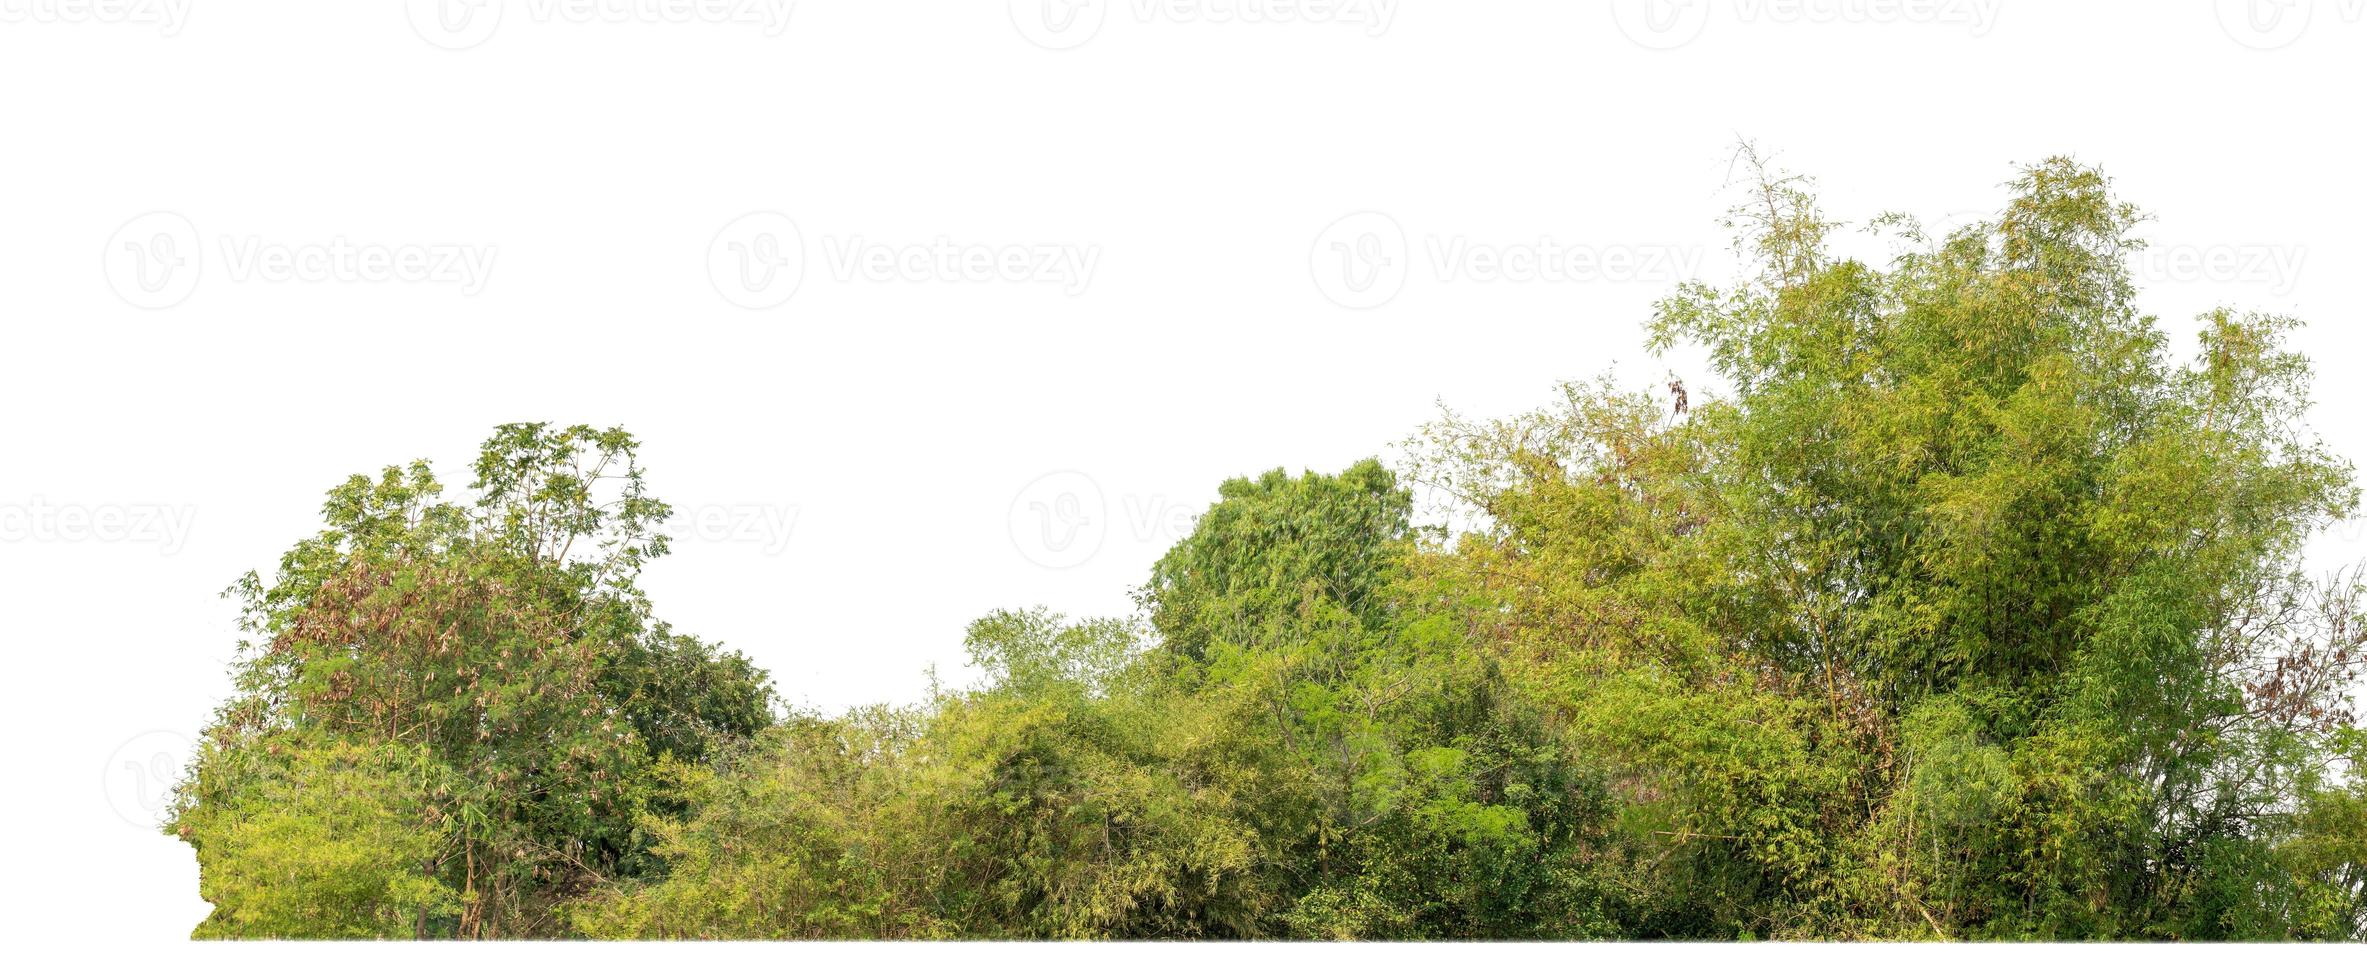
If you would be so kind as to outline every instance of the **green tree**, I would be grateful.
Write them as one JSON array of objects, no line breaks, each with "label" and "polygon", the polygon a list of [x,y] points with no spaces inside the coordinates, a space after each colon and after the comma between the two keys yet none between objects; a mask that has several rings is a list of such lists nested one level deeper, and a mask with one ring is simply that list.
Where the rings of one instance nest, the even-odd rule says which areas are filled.
[{"label": "green tree", "polygon": [[1564,407],[1493,425],[1446,419],[1424,440],[1425,477],[1470,502],[1482,528],[1458,543],[1451,573],[1493,610],[1476,634],[1539,664],[1557,680],[1575,731],[1616,758],[1629,788],[1622,808],[1665,839],[1676,869],[1653,933],[2071,938],[2271,938],[2291,934],[2272,863],[2302,784],[2330,771],[2327,745],[2350,725],[2345,687],[2358,662],[2357,588],[2315,586],[2296,572],[2300,544],[2355,505],[2348,466],[2326,453],[2304,425],[2308,365],[2281,345],[2289,321],[2219,312],[2206,316],[2195,363],[2178,368],[2155,321],[2137,312],[2126,263],[2139,217],[2095,171],[2058,158],[2024,170],[1997,216],[1936,238],[1888,217],[1899,251],[1885,266],[1829,253],[1830,230],[1804,182],[1762,170],[1733,227],[1758,274],[1728,288],[1689,284],[1662,304],[1652,328],[1656,344],[1698,343],[1733,395],[1664,407],[1643,396],[1574,385]]},{"label": "green tree", "polygon": [[[250,782],[214,779],[216,767],[236,770],[247,756],[336,743],[421,751],[439,767],[422,800],[451,838],[426,856],[417,872],[458,896],[457,906],[423,905],[412,921],[416,934],[479,937],[555,934],[558,904],[615,875],[650,871],[636,821],[648,798],[648,770],[658,759],[704,757],[718,741],[752,736],[770,720],[768,682],[748,661],[657,623],[632,580],[646,559],[665,553],[665,505],[647,496],[631,438],[621,431],[522,424],[499,428],[478,461],[473,506],[450,504],[424,462],[387,470],[376,482],[357,476],[332,492],[323,512],[329,527],[290,550],[272,581],[251,574],[232,590],[244,600],[244,623],[254,635],[236,669],[238,696],[222,709],[179,802],[177,821],[209,863],[214,809],[239,810]],[[216,920],[267,929],[276,921],[226,907]]]},{"label": "green tree", "polygon": [[1163,641],[1152,659],[1163,685],[1208,706],[1230,731],[1245,779],[1226,794],[1258,837],[1271,915],[1252,934],[1330,938],[1504,938],[1608,934],[1611,889],[1591,875],[1583,854],[1600,843],[1607,801],[1600,779],[1561,751],[1554,728],[1494,659],[1462,644],[1453,596],[1415,594],[1406,573],[1419,547],[1411,523],[1411,495],[1386,468],[1369,459],[1335,475],[1273,473],[1223,483],[1218,501],[1160,561],[1141,596]]}]

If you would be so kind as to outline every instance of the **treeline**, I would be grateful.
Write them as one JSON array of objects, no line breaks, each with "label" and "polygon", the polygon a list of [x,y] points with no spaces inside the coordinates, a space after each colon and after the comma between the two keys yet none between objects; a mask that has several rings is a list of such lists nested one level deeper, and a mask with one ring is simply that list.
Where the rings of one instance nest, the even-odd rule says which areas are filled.
[{"label": "treeline", "polygon": [[[2367,933],[2367,748],[2350,701],[2364,639],[2358,582],[2306,576],[2299,549],[2357,502],[2350,471],[2304,427],[2309,371],[2277,317],[2209,314],[2192,363],[2174,362],[2165,333],[2138,311],[2127,266],[2138,217],[2094,171],[2057,159],[2022,171],[1990,219],[1939,235],[1881,218],[1895,255],[1877,263],[1830,254],[1831,223],[1797,179],[1762,171],[1731,225],[1756,274],[1731,286],[1686,285],[1656,308],[1652,340],[1706,350],[1719,393],[1571,384],[1544,410],[1496,421],[1444,417],[1408,441],[1403,466],[1229,480],[1194,530],[1151,569],[1136,620],[1069,619],[1041,610],[995,612],[970,627],[965,646],[984,681],[912,704],[825,716],[782,710],[763,671],[656,618],[634,578],[667,544],[627,433],[504,425],[482,449],[470,502],[451,502],[422,463],[333,490],[321,532],[236,588],[252,641],[166,824],[197,848],[211,914],[199,936],[495,938],[2358,939]],[[1414,489],[1449,503],[1455,531],[1417,525]]]}]

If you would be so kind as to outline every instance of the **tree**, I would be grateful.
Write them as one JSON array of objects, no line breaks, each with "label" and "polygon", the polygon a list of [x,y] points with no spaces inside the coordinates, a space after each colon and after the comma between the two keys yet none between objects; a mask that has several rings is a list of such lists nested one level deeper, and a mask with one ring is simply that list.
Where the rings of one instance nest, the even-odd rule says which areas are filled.
[{"label": "tree", "polygon": [[1728,288],[1689,284],[1662,304],[1652,328],[1656,344],[1699,343],[1734,394],[1667,412],[1643,396],[1573,386],[1564,407],[1494,426],[1447,419],[1429,433],[1426,477],[1471,501],[1485,529],[1459,543],[1451,568],[1496,610],[1477,633],[1558,675],[1575,729],[1622,760],[1631,812],[1665,811],[1670,852],[1688,872],[1671,889],[1673,934],[1928,935],[2013,938],[2261,938],[2288,935],[2269,864],[2304,781],[2330,771],[2328,744],[2351,724],[2344,687],[2359,661],[2356,586],[2315,587],[2295,572],[2300,543],[2356,504],[2349,470],[2307,434],[2307,364],[2281,346],[2289,321],[2219,312],[2206,316],[2195,363],[2175,368],[2156,322],[2136,311],[2126,263],[2139,217],[2094,170],[2060,158],[2023,170],[1997,217],[1936,237],[1889,217],[1902,249],[1884,268],[1827,252],[1830,229],[1803,181],[1761,169],[1734,227],[1758,275]]},{"label": "tree", "polygon": [[[718,742],[750,737],[770,721],[770,684],[749,662],[654,621],[633,579],[644,562],[666,550],[663,504],[646,495],[631,438],[621,431],[525,424],[499,428],[478,461],[473,506],[448,504],[426,463],[387,469],[377,482],[357,476],[332,492],[323,512],[329,527],[289,551],[272,581],[251,574],[234,587],[253,635],[237,667],[238,696],[221,711],[176,809],[203,862],[213,853],[204,829],[226,825],[215,814],[253,805],[240,795],[262,784],[216,777],[215,770],[238,771],[248,756],[326,747],[423,753],[438,773],[417,799],[447,836],[420,861],[417,873],[457,895],[457,905],[423,903],[413,918],[414,934],[480,937],[553,934],[558,904],[613,876],[650,870],[635,819],[648,804],[648,769],[662,758],[702,759]],[[268,929],[275,920],[228,907],[221,919]]]},{"label": "tree", "polygon": [[1151,659],[1162,686],[1211,708],[1246,756],[1229,770],[1247,776],[1225,794],[1257,834],[1271,913],[1251,934],[1338,938],[1510,938],[1607,934],[1605,885],[1590,874],[1582,855],[1600,842],[1606,800],[1599,778],[1559,750],[1554,728],[1494,659],[1461,644],[1453,596],[1415,594],[1406,577],[1418,544],[1411,523],[1411,496],[1379,462],[1366,460],[1337,475],[1271,473],[1223,483],[1218,501],[1157,564],[1141,596],[1163,640]]}]

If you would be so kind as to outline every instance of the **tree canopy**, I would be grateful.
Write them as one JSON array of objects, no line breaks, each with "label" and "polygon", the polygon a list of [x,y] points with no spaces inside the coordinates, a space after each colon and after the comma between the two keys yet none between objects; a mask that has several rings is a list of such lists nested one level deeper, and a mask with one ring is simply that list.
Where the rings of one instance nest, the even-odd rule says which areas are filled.
[{"label": "tree canopy", "polygon": [[1567,384],[1546,407],[1502,420],[1445,415],[1408,439],[1399,464],[1226,480],[1192,531],[1152,567],[1133,619],[1073,619],[1041,608],[992,612],[964,642],[982,680],[914,702],[827,715],[786,709],[748,659],[659,621],[634,578],[668,548],[629,434],[583,426],[503,425],[476,460],[473,502],[450,502],[423,462],[333,489],[321,532],[235,587],[252,640],[166,824],[197,848],[213,913],[201,937],[2359,940],[2367,934],[2367,749],[2352,699],[2367,635],[2360,579],[2309,575],[2302,546],[2358,505],[2352,472],[2307,427],[2311,366],[2288,346],[2293,320],[2221,310],[2203,316],[2190,360],[2139,303],[2129,264],[2143,217],[2092,167],[2054,158],[2019,170],[2000,211],[1963,227],[1930,232],[1896,214],[1871,220],[1890,255],[1848,257],[1805,180],[1759,167],[1730,224],[1749,275],[1675,289],[1646,325],[1654,345],[1703,351],[1715,376],[1631,391],[1611,379]]}]

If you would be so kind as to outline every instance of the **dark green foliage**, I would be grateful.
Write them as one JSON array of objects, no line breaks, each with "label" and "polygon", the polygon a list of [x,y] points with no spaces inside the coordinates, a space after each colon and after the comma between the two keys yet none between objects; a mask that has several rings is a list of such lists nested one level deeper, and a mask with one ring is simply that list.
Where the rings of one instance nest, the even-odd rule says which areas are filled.
[{"label": "dark green foliage", "polygon": [[1278,469],[1253,480],[1235,477],[1219,486],[1219,501],[1199,519],[1192,534],[1156,563],[1142,597],[1169,655],[1188,661],[1205,662],[1218,642],[1253,643],[1294,621],[1297,609],[1311,600],[1330,604],[1367,629],[1383,629],[1391,613],[1385,591],[1408,549],[1410,495],[1379,462],[1366,459],[1335,477],[1311,473],[1294,480]]}]

